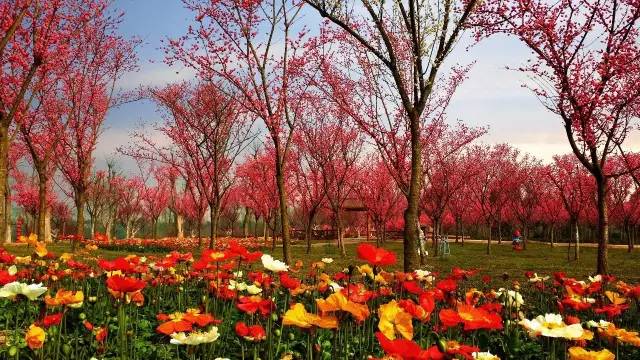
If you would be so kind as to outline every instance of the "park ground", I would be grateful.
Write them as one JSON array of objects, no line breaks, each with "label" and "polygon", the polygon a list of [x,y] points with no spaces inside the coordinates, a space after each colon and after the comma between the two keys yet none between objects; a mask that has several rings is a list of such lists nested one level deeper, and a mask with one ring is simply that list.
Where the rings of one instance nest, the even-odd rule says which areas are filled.
[{"label": "park ground", "polygon": [[[454,267],[460,267],[466,269],[478,269],[481,273],[494,277],[501,277],[505,274],[520,279],[525,271],[533,271],[537,273],[550,275],[554,272],[561,271],[572,277],[583,278],[594,273],[596,264],[596,247],[581,247],[579,260],[567,261],[567,248],[563,246],[552,247],[547,244],[529,243],[526,250],[517,252],[512,249],[510,242],[505,241],[500,245],[493,243],[490,256],[486,254],[486,243],[475,242],[462,245],[453,243],[450,245],[451,255],[444,257],[429,256],[422,268],[430,271],[447,272]],[[356,242],[348,242],[346,246],[346,257],[341,255],[334,243],[317,244],[311,248],[311,252],[307,255],[305,246],[292,246],[293,259],[308,262],[318,261],[322,258],[330,257],[335,261],[327,266],[329,272],[339,271],[350,265],[356,265],[362,263],[356,257]],[[634,282],[640,281],[640,251],[629,253],[626,249],[612,248],[609,251],[609,267],[612,273],[622,279]],[[386,270],[402,270],[402,243],[398,241],[389,241],[383,247],[396,252],[398,259],[396,265]],[[130,252],[99,249],[91,253],[91,259],[100,258],[112,259],[130,254]],[[23,245],[14,245],[8,244],[4,246],[11,252],[17,255],[28,255],[33,251]],[[58,255],[70,251],[70,245],[61,243],[48,245],[49,250]],[[281,254],[281,249],[277,248],[273,251],[269,248],[263,248],[263,252],[272,253],[277,259]],[[134,252],[139,256],[160,255],[156,252]],[[199,251],[195,250],[193,255],[198,257]]]}]

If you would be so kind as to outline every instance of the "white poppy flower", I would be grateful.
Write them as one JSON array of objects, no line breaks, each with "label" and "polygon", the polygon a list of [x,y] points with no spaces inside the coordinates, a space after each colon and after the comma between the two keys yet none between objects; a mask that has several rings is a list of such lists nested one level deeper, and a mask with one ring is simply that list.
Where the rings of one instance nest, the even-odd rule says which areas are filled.
[{"label": "white poppy flower", "polygon": [[263,265],[266,269],[276,273],[288,271],[289,267],[288,265],[283,262],[279,260],[275,260],[272,256],[267,254],[263,254],[261,258],[262,263]]}]

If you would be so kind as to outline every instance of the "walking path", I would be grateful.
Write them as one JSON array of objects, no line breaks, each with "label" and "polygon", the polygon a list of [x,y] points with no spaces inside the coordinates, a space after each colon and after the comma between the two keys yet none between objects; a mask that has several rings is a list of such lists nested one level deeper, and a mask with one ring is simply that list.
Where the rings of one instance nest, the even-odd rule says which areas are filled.
[{"label": "walking path", "polygon": [[[333,245],[337,244],[336,239],[331,241],[312,241],[311,247],[315,247]],[[357,244],[366,241],[366,238],[350,238],[344,240],[345,245],[350,244]],[[492,245],[500,245],[511,246],[511,239],[504,239],[499,244],[497,239],[492,239]],[[614,249],[627,249],[629,246],[622,244],[609,244],[607,248]],[[475,243],[486,244],[488,240],[472,239],[465,239],[464,243]],[[594,243],[580,243],[580,247],[593,248],[597,248],[598,244]],[[306,243],[302,240],[299,240],[291,246],[302,247],[307,247]],[[562,242],[555,242],[554,247],[567,247],[570,243]],[[541,241],[531,240],[527,240],[528,243],[550,245],[550,243]],[[397,239],[388,239],[387,242],[397,242],[402,241]],[[454,245],[455,240],[451,239],[449,243]],[[375,239],[370,239],[370,241],[375,241]],[[572,242],[571,246],[576,246]]]}]

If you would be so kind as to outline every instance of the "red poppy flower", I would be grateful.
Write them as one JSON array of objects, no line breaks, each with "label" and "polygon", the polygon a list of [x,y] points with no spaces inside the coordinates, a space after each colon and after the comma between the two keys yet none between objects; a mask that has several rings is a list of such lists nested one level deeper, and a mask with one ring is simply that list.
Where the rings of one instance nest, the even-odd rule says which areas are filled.
[{"label": "red poppy flower", "polygon": [[10,275],[8,271],[7,270],[3,270],[1,271],[0,272],[0,286],[2,286],[8,283],[9,283],[13,282],[17,280],[17,277],[14,275]]},{"label": "red poppy flower", "polygon": [[428,312],[421,306],[409,299],[403,299],[398,301],[398,305],[408,313],[414,318],[420,321],[424,322],[428,320],[430,316],[430,312]]},{"label": "red poppy flower", "polygon": [[103,343],[108,335],[108,331],[107,328],[103,327],[100,327],[96,329],[95,334],[96,341],[99,343]]},{"label": "red poppy flower", "polygon": [[436,283],[436,288],[440,290],[445,293],[449,293],[455,291],[457,288],[457,283],[454,279],[447,278]]},{"label": "red poppy flower", "polygon": [[452,274],[451,276],[452,278],[457,280],[466,279],[474,275],[479,271],[477,270],[464,270],[458,267],[454,267],[452,270]]},{"label": "red poppy flower", "polygon": [[370,244],[363,243],[357,246],[357,254],[359,258],[366,261],[370,264],[376,266],[383,266],[395,264],[396,260],[396,256],[395,253],[386,250],[382,248],[378,248]]},{"label": "red poppy flower", "polygon": [[255,314],[258,310],[263,316],[267,316],[270,313],[274,306],[271,300],[265,299],[259,296],[242,296],[238,299],[238,303],[236,304],[237,308],[246,313],[251,314]]},{"label": "red poppy flower", "polygon": [[112,261],[101,259],[98,262],[98,266],[105,271],[121,271],[124,273],[130,273],[134,271],[134,266],[126,259],[121,257],[113,260]]},{"label": "red poppy flower", "polygon": [[231,256],[238,257],[241,261],[246,262],[253,262],[258,260],[263,254],[259,251],[253,252],[249,252],[245,247],[238,244],[237,241],[229,241],[229,251]]},{"label": "red poppy flower", "polygon": [[144,281],[136,278],[128,277],[124,277],[119,275],[115,275],[108,278],[106,282],[108,288],[114,291],[124,293],[131,293],[142,289],[147,285]]},{"label": "red poppy flower", "polygon": [[563,309],[565,308],[563,307],[568,307],[576,311],[583,311],[588,309],[591,308],[591,303],[584,301],[582,301],[580,297],[572,297],[566,296],[560,301],[559,306]]},{"label": "red poppy flower", "polygon": [[342,289],[341,291],[346,297],[347,295],[348,300],[353,302],[362,304],[367,302],[374,297],[374,292],[367,290],[365,286],[361,282],[356,284],[349,284],[348,287]]},{"label": "red poppy flower", "polygon": [[3,248],[0,248],[0,263],[10,264],[14,262],[15,258],[15,256],[10,253]]},{"label": "red poppy flower", "polygon": [[54,325],[59,325],[61,322],[63,315],[63,313],[56,313],[54,314],[46,315],[43,320],[42,323],[45,328],[48,328]]},{"label": "red poppy flower", "polygon": [[282,286],[290,290],[294,290],[301,286],[301,281],[297,279],[290,277],[287,272],[283,272],[281,273],[280,274],[280,282]]},{"label": "red poppy flower", "polygon": [[420,285],[415,281],[404,281],[402,284],[403,288],[410,293],[415,295],[419,295],[423,293],[424,291]]},{"label": "red poppy flower", "polygon": [[[375,335],[385,353],[395,359],[397,358],[405,360],[418,360],[439,359],[443,359],[437,348],[425,350],[421,348],[418,344],[412,341],[401,338],[393,340],[388,339],[382,332],[376,332]],[[440,354],[440,358],[436,356]]]},{"label": "red poppy flower", "polygon": [[628,309],[630,305],[626,304],[610,304],[594,309],[595,313],[601,314],[602,313],[606,314],[606,316],[610,319],[611,319],[620,315],[623,311]]},{"label": "red poppy flower", "polygon": [[418,301],[421,307],[423,308],[429,313],[433,312],[435,308],[435,298],[431,292],[426,292],[422,294],[419,297]]},{"label": "red poppy flower", "polygon": [[238,336],[250,341],[260,341],[266,339],[266,332],[264,328],[260,325],[256,325],[248,326],[243,322],[238,322],[235,326],[235,331]]}]

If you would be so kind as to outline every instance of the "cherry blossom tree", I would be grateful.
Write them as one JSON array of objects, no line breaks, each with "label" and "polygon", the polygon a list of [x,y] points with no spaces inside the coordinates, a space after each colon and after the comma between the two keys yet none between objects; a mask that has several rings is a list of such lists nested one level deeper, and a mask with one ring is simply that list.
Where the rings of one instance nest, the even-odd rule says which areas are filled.
[{"label": "cherry blossom tree", "polygon": [[55,173],[55,154],[66,124],[65,119],[61,111],[61,105],[57,92],[58,74],[46,73],[42,72],[37,76],[43,76],[49,78],[45,80],[36,80],[40,85],[30,96],[31,107],[15,117],[18,133],[19,146],[24,147],[24,151],[29,154],[29,163],[36,172],[38,179],[38,198],[37,225],[35,231],[39,241],[50,240],[50,234],[46,231],[49,227],[51,211],[47,193],[51,187],[50,182]]},{"label": "cherry blossom tree", "polygon": [[116,216],[125,226],[125,237],[130,238],[134,237],[138,228],[138,221],[142,214],[142,200],[145,194],[144,191],[144,182],[142,178],[138,177],[128,177],[119,182],[116,188],[116,197],[119,204],[117,211]]},{"label": "cherry blossom tree", "polygon": [[545,178],[545,171],[539,161],[525,154],[519,162],[514,174],[509,174],[514,181],[514,185],[511,189],[508,205],[509,211],[521,226],[522,230],[523,248],[526,249],[527,240],[529,237],[529,228],[532,224],[534,220],[534,216],[539,212],[539,207],[542,201],[544,181],[540,180]]},{"label": "cherry blossom tree", "polygon": [[385,241],[386,237],[387,223],[401,214],[404,198],[401,192],[384,162],[376,156],[369,156],[363,163],[356,183],[355,190],[357,196],[367,208],[368,216],[370,216],[376,231],[376,246],[381,246]]},{"label": "cherry blossom tree", "polygon": [[421,207],[431,219],[433,227],[433,244],[436,256],[438,256],[436,238],[442,231],[442,221],[451,199],[465,184],[468,180],[469,174],[462,174],[459,169],[464,166],[466,151],[472,143],[487,131],[482,128],[470,128],[459,122],[456,127],[452,127],[441,120],[433,123],[433,126],[428,127],[429,132],[424,134],[424,142],[422,146],[423,154],[424,183],[421,203]]},{"label": "cherry blossom tree", "polygon": [[475,161],[482,164],[480,170],[475,177],[470,179],[473,183],[471,186],[471,195],[479,216],[488,228],[487,254],[491,253],[492,230],[493,226],[498,225],[498,236],[501,236],[501,224],[504,210],[509,199],[509,195],[510,189],[513,184],[512,176],[516,173],[519,151],[505,144],[499,144],[492,147],[486,146],[478,146],[473,149],[473,156]]},{"label": "cherry blossom tree", "polygon": [[142,195],[141,206],[143,217],[151,222],[153,239],[157,239],[158,234],[157,227],[159,218],[169,205],[171,190],[170,185],[166,179],[162,177],[162,171],[154,168],[153,175],[154,184],[145,184],[142,190]]},{"label": "cherry blossom tree", "polygon": [[[594,187],[593,180],[580,164],[578,160],[573,156],[569,155],[562,156],[555,156],[553,165],[547,167],[547,175],[556,188],[556,196],[561,199],[565,209],[569,216],[569,221],[571,236],[571,240],[575,243],[574,259],[579,259],[579,232],[578,228],[579,222],[585,214],[586,209],[593,201]],[[568,248],[568,257],[570,253],[571,241]]]},{"label": "cherry blossom tree", "polygon": [[353,195],[358,170],[358,161],[362,151],[363,139],[360,133],[355,127],[339,117],[331,110],[318,105],[313,111],[305,113],[301,131],[302,143],[299,145],[319,170],[322,178],[322,186],[328,205],[331,210],[337,231],[337,242],[342,255],[347,255],[343,239],[343,209],[345,201]]},{"label": "cherry blossom tree", "polygon": [[0,234],[6,234],[7,220],[10,209],[7,205],[8,189],[9,153],[11,138],[10,129],[16,117],[30,108],[38,88],[42,86],[41,82],[47,78],[44,74],[48,74],[53,68],[64,69],[67,63],[75,57],[71,43],[87,29],[87,19],[100,16],[108,3],[103,0],[18,0],[2,2],[0,6],[0,20],[3,25],[3,33],[0,37],[0,83],[2,84],[0,94],[0,205]]},{"label": "cherry blossom tree", "polygon": [[[563,129],[574,155],[596,181],[598,242],[597,273],[608,273],[607,255],[609,238],[609,220],[607,204],[609,180],[621,174],[608,172],[607,161],[616,154],[626,159],[625,141],[638,127],[640,103],[640,1],[563,0],[554,2],[541,0],[523,1],[517,0],[501,1],[483,1],[478,12],[477,24],[481,25],[478,36],[490,36],[494,34],[506,34],[516,37],[533,52],[535,59],[518,69],[534,78],[533,92],[543,103],[546,108],[558,115],[562,122]],[[627,162],[625,173],[637,170],[638,165]]]},{"label": "cherry blossom tree", "polygon": [[257,118],[261,119],[267,130],[272,148],[275,181],[279,196],[279,217],[282,227],[283,255],[285,262],[290,262],[290,228],[288,216],[285,170],[294,131],[298,121],[297,110],[300,92],[292,89],[304,89],[304,84],[296,86],[290,72],[299,67],[302,49],[301,39],[306,32],[296,27],[302,4],[292,0],[273,0],[265,2],[250,2],[238,0],[183,0],[187,8],[195,14],[196,25],[190,26],[186,35],[178,39],[170,40],[167,46],[167,62],[171,64],[180,63],[195,70],[201,79],[213,80],[234,95],[245,108]]},{"label": "cherry blossom tree", "polygon": [[[241,200],[244,206],[252,210],[255,216],[263,219],[265,235],[265,242],[267,239],[267,226],[272,231],[273,237],[272,246],[275,247],[277,216],[280,200],[276,184],[275,171],[272,160],[273,158],[272,149],[267,148],[262,150],[257,149],[252,154],[248,155],[242,163],[237,168],[236,173],[238,180],[237,186],[240,192],[244,195]],[[291,163],[286,170],[286,178],[290,183],[294,177],[289,175],[291,171]],[[285,184],[292,188],[291,184]]]},{"label": "cherry blossom tree", "polygon": [[294,141],[296,148],[295,156],[292,156],[294,184],[295,192],[297,196],[294,200],[296,205],[296,209],[300,212],[304,228],[304,239],[307,245],[306,254],[310,254],[313,234],[313,228],[316,218],[324,203],[325,199],[325,193],[323,189],[323,179],[319,165],[308,152],[304,151],[306,147],[304,143],[304,137],[298,134]]},{"label": "cherry blossom tree", "polygon": [[[339,51],[346,64],[342,64],[343,69],[356,68],[362,80],[360,93],[341,76],[332,76],[334,80],[330,82],[346,113],[355,115],[356,121],[365,132],[374,139],[383,158],[405,178],[399,185],[408,200],[404,215],[404,270],[409,271],[418,267],[416,245],[418,241],[417,223],[423,173],[421,144],[426,121],[439,117],[440,107],[448,104],[447,96],[441,97],[439,75],[446,58],[450,54],[478,1],[423,1],[409,0],[377,5],[366,1],[358,1],[339,3],[322,0],[305,0],[340,31],[337,36],[347,45]],[[348,100],[349,95],[361,98],[356,102]],[[356,115],[358,108],[365,108],[361,114]],[[345,78],[354,78],[353,72]]]},{"label": "cherry blossom tree", "polygon": [[[71,192],[76,206],[76,238],[84,238],[84,219],[86,196],[94,160],[93,155],[107,112],[126,99],[116,89],[117,82],[125,73],[136,70],[135,46],[139,41],[122,38],[118,33],[122,17],[122,13],[113,13],[104,5],[99,12],[85,19],[86,26],[70,45],[73,55],[73,61],[68,70],[63,86],[67,121],[67,126],[60,145],[60,151],[57,155],[58,167],[64,178],[71,188]],[[76,242],[74,241],[72,246],[74,250]]]},{"label": "cherry blossom tree", "polygon": [[253,120],[249,113],[243,110],[240,103],[233,97],[219,90],[219,87],[209,82],[205,82],[192,86],[186,83],[172,85],[159,89],[150,90],[152,99],[163,109],[164,122],[158,125],[154,129],[169,142],[161,144],[148,135],[148,129],[143,129],[133,134],[134,145],[119,151],[138,159],[155,162],[172,168],[183,178],[190,182],[190,186],[195,186],[197,193],[203,196],[210,208],[210,248],[215,243],[223,200],[234,181],[234,168],[238,157],[255,138],[252,130]]}]

